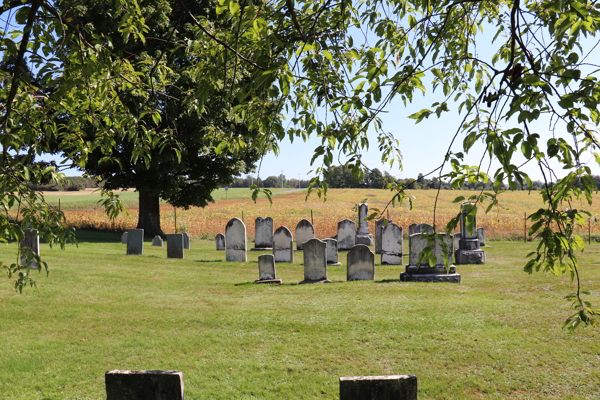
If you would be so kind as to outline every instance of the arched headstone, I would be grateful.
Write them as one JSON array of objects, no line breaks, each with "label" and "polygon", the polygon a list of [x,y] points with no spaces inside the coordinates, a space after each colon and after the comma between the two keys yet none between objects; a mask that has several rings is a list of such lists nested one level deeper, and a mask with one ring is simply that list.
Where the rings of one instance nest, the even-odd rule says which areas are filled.
[{"label": "arched headstone", "polygon": [[327,278],[326,242],[313,238],[306,242],[303,247],[304,261],[304,280],[300,283],[315,283],[330,282]]},{"label": "arched headstone", "polygon": [[215,237],[216,246],[216,250],[218,251],[222,251],[226,249],[225,240],[225,236],[222,234],[217,234]]},{"label": "arched headstone", "polygon": [[290,263],[293,262],[293,238],[292,234],[288,228],[284,226],[280,226],[275,232],[273,238],[273,253],[275,262],[286,262]]},{"label": "arched headstone", "polygon": [[358,244],[348,253],[347,260],[347,281],[364,280],[375,280],[375,256],[367,246],[363,244]]},{"label": "arched headstone", "polygon": [[305,219],[303,219],[297,224],[296,229],[296,246],[297,250],[303,250],[303,244],[309,240],[315,237],[315,231],[313,226],[311,222]]},{"label": "arched headstone", "polygon": [[153,238],[152,245],[152,246],[161,247],[163,247],[163,239],[158,235],[157,235]]},{"label": "arched headstone", "polygon": [[247,234],[245,225],[239,218],[233,218],[227,223],[226,230],[226,261],[230,261],[247,262]]}]

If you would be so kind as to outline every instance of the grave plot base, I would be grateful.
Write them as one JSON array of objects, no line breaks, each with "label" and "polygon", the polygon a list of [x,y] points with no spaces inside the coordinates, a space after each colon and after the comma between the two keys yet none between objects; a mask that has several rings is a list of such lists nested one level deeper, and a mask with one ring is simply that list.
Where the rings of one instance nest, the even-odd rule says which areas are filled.
[{"label": "grave plot base", "polygon": [[327,265],[330,266],[334,266],[341,265],[341,263],[339,262],[333,263],[327,262]]},{"label": "grave plot base", "polygon": [[306,284],[323,283],[332,283],[331,280],[325,279],[321,280],[304,280],[299,283],[300,284]]},{"label": "grave plot base", "polygon": [[256,247],[249,250],[251,251],[267,251],[271,252],[273,250],[272,247],[264,247],[256,248]]},{"label": "grave plot base", "polygon": [[356,244],[364,244],[369,246],[372,245],[373,241],[373,238],[371,234],[366,235],[362,235],[358,234],[360,235],[356,235]]},{"label": "grave plot base", "polygon": [[455,253],[455,263],[460,265],[467,264],[485,264],[485,254],[483,250],[456,250]]},{"label": "grave plot base", "polygon": [[411,274],[404,272],[400,274],[400,280],[403,282],[442,282],[457,283],[461,283],[461,275],[456,273],[452,274]]},{"label": "grave plot base", "polygon": [[[426,274],[446,274],[446,270],[444,265],[437,265],[433,267],[425,266],[418,266],[411,265],[406,267],[406,273],[411,274],[425,275]],[[456,274],[456,268],[454,265],[450,265],[448,273],[451,274]]]},{"label": "grave plot base", "polygon": [[258,280],[254,281],[254,284],[274,284],[279,285],[284,281],[281,279],[267,279],[263,280]]}]

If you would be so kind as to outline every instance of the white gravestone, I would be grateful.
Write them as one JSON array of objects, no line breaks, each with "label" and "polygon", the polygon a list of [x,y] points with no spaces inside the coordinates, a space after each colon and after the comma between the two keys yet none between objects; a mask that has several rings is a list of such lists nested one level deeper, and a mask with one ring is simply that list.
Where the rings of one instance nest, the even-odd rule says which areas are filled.
[{"label": "white gravestone", "polygon": [[480,246],[480,247],[484,247],[485,245],[485,232],[483,227],[479,228],[477,228],[477,234]]},{"label": "white gravestone", "polygon": [[403,229],[395,224],[389,223],[382,231],[382,243],[381,264],[396,265],[403,265]]},{"label": "white gravestone", "polygon": [[263,250],[272,248],[273,236],[273,220],[270,216],[264,219],[261,217],[257,217],[255,221],[255,248],[252,250]]},{"label": "white gravestone", "polygon": [[225,236],[222,234],[217,234],[215,238],[216,244],[216,250],[218,251],[222,251],[226,249],[225,240]]},{"label": "white gravestone", "polygon": [[127,240],[128,234],[127,232],[123,232],[122,236],[121,237],[121,244],[127,244]]},{"label": "white gravestone", "polygon": [[23,254],[29,251],[34,255],[40,256],[39,241],[39,233],[37,229],[24,229],[24,239],[20,242],[20,246],[22,253],[20,260],[20,263],[25,266],[32,269],[39,269],[37,262],[34,258],[26,266],[27,260],[27,255]]},{"label": "white gravestone", "polygon": [[342,221],[338,222],[337,230],[338,250],[351,250],[356,243],[356,224],[352,221],[346,219]]},{"label": "white gravestone", "polygon": [[176,234],[167,234],[167,258],[177,258],[184,259],[184,235],[180,233]]},{"label": "white gravestone", "polygon": [[152,246],[161,247],[163,247],[163,239],[158,235],[157,235],[153,238],[152,245]]},{"label": "white gravestone", "polygon": [[127,237],[127,244],[126,255],[143,255],[144,243],[144,229],[129,229]]},{"label": "white gravestone", "polygon": [[387,219],[381,218],[383,219],[376,220],[375,242],[375,254],[381,254],[381,247],[382,243],[381,239],[381,235],[383,228],[393,221],[391,219]]},{"label": "white gravestone", "polygon": [[228,223],[226,227],[226,261],[230,261],[247,262],[247,236],[245,224],[238,218],[233,218]]},{"label": "white gravestone", "polygon": [[313,238],[306,242],[303,247],[304,261],[304,280],[300,283],[315,283],[330,282],[327,278],[326,242]]},{"label": "white gravestone", "polygon": [[480,242],[478,236],[478,231],[476,221],[476,204],[472,203],[466,203],[461,206],[460,221],[460,236],[458,249],[455,249],[455,259],[457,264],[485,264],[485,253],[480,247]]},{"label": "white gravestone", "polygon": [[[426,233],[418,233],[409,236],[409,263],[404,272],[400,274],[400,281],[429,282],[444,282],[461,283],[461,275],[456,273],[456,267],[452,265],[453,235],[445,234],[437,235],[431,239],[433,243],[431,243]],[[421,251],[430,246],[431,253],[435,258],[435,265],[431,267],[426,259],[422,264],[420,260]],[[443,247],[447,249],[449,267],[447,271],[444,262],[444,252]],[[441,246],[443,242],[445,246]]]},{"label": "white gravestone", "polygon": [[339,261],[338,260],[337,241],[336,239],[328,238],[329,239],[325,239],[322,241],[326,242],[327,262],[328,265],[340,265]]},{"label": "white gravestone", "polygon": [[309,240],[315,237],[315,233],[314,228],[310,221],[303,219],[297,224],[296,229],[296,246],[297,250],[303,250],[303,244]]},{"label": "white gravestone", "polygon": [[258,257],[259,275],[259,279],[254,283],[270,283],[281,284],[281,279],[276,279],[276,268],[274,256],[271,254],[263,254]]},{"label": "white gravestone", "polygon": [[273,246],[272,244],[274,259],[275,262],[285,262],[289,263],[293,262],[293,239],[292,234],[288,228],[284,226],[280,226],[275,232],[273,238]]},{"label": "white gravestone", "polygon": [[375,280],[375,256],[367,246],[363,244],[358,244],[348,253],[347,260],[347,281],[366,280]]},{"label": "white gravestone", "polygon": [[359,224],[358,231],[356,235],[355,240],[356,244],[364,244],[368,246],[372,244],[372,236],[369,232],[368,219],[368,203],[361,203],[358,207],[358,218]]}]

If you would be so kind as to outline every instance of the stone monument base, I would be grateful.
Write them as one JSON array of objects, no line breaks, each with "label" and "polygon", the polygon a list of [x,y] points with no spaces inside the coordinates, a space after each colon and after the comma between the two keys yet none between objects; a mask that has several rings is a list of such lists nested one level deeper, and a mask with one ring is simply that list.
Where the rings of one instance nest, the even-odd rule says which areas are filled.
[{"label": "stone monument base", "polygon": [[249,250],[251,251],[267,251],[271,252],[273,250],[272,247],[266,247],[256,248],[256,247]]},{"label": "stone monument base", "polygon": [[299,283],[300,284],[305,284],[322,283],[332,283],[331,280],[325,279],[321,280],[315,280],[317,281],[309,280],[304,280]]},{"label": "stone monument base", "polygon": [[373,239],[372,234],[357,234],[356,237],[356,244],[364,244],[368,246],[372,245]]},{"label": "stone monument base", "polygon": [[341,263],[339,262],[333,263],[329,263],[328,261],[327,266],[334,266],[341,265]]},{"label": "stone monument base", "polygon": [[282,283],[282,279],[270,279],[260,280],[261,279],[254,281],[254,284],[276,284],[278,285]]},{"label": "stone monument base", "polygon": [[485,264],[485,254],[483,250],[455,250],[455,262],[460,265],[465,264]]},{"label": "stone monument base", "polygon": [[446,274],[417,274],[404,272],[400,274],[400,280],[403,282],[440,282],[461,283],[461,275],[456,273]]}]

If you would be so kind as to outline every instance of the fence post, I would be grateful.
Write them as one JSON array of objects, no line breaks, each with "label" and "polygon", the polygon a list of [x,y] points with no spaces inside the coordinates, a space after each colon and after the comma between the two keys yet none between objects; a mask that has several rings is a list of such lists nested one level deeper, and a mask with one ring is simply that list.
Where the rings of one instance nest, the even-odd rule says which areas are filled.
[{"label": "fence post", "polygon": [[174,221],[175,229],[175,233],[177,233],[177,226],[176,211],[176,207],[174,207]]},{"label": "fence post", "polygon": [[527,219],[526,212],[524,212],[524,243],[528,242],[527,241],[527,228],[526,221]]}]

